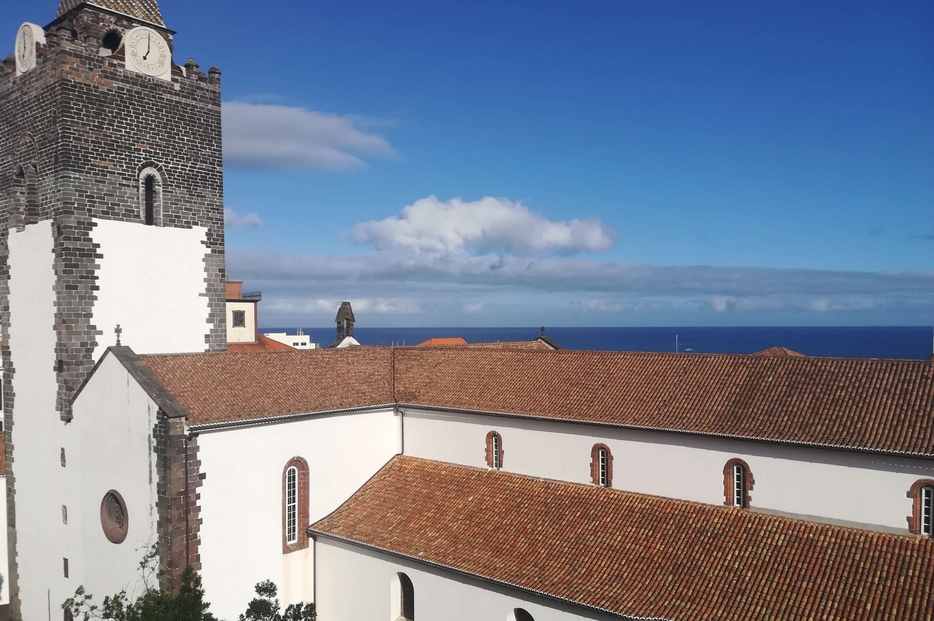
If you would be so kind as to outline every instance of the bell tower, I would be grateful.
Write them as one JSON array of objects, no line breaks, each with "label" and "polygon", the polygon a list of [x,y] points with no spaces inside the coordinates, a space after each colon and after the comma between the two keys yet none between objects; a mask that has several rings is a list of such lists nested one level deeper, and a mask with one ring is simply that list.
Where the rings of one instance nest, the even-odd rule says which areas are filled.
[{"label": "bell tower", "polygon": [[118,324],[122,343],[140,353],[224,350],[226,342],[224,232],[221,137],[221,76],[214,66],[206,75],[193,59],[180,66],[173,57],[175,32],[167,28],[156,0],[62,0],[55,19],[45,27],[27,22],[16,33],[14,52],[0,64],[0,285],[7,496],[8,567],[0,564],[0,572],[8,583],[12,619],[38,619],[61,615],[59,606],[94,569],[82,560],[82,550],[97,543],[100,528],[66,510],[76,505],[75,493],[97,494],[71,465],[80,449],[69,432],[71,398],[107,347],[116,344]]}]

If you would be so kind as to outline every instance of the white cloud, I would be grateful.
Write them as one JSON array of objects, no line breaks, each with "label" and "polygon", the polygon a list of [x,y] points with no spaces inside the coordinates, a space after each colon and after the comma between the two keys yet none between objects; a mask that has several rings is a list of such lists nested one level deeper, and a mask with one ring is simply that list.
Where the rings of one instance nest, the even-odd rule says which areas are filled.
[{"label": "white cloud", "polygon": [[[561,292],[573,292],[574,312],[661,314],[678,310],[753,313],[785,312],[830,315],[841,312],[914,313],[920,316],[934,312],[934,271],[869,272],[724,266],[659,266],[602,261],[565,255],[575,252],[605,249],[612,245],[616,234],[598,221],[550,221],[519,203],[489,197],[469,203],[456,199],[442,202],[432,195],[405,208],[398,216],[358,224],[352,231],[355,241],[375,244],[375,251],[339,256],[318,256],[228,251],[228,271],[258,289],[278,292],[268,296],[267,311],[280,315],[320,314],[333,316],[340,303],[338,296],[358,296],[354,308],[370,314],[407,315],[445,312],[460,316],[482,313],[492,317],[504,307],[489,310],[476,300],[513,297],[512,308],[522,308],[532,296],[559,297]],[[318,292],[313,300],[303,296],[304,290]]]},{"label": "white cloud", "polygon": [[238,214],[234,209],[224,207],[225,226],[232,228],[255,228],[260,227],[264,224],[261,219],[256,213]]},{"label": "white cloud", "polygon": [[330,114],[282,105],[229,102],[223,106],[223,132],[225,161],[230,165],[248,168],[295,170],[344,170],[363,166],[362,156],[390,157],[397,154],[386,138],[362,131],[357,127],[367,122],[359,117]]},{"label": "white cloud", "polygon": [[717,312],[793,311],[834,312],[868,311],[886,308],[901,307],[906,309],[917,304],[919,299],[905,300],[899,296],[892,300],[883,296],[859,295],[816,295],[787,294],[783,295],[736,296],[715,296],[709,300],[710,307]]},{"label": "white cloud", "polygon": [[443,202],[433,195],[405,207],[399,216],[393,216],[380,221],[370,221],[357,224],[352,230],[353,240],[362,243],[374,243],[379,251],[397,249],[415,253],[442,254],[472,251],[518,253],[602,251],[609,249],[616,241],[616,232],[595,219],[587,220],[553,221],[530,211],[526,206],[502,198],[486,197],[476,201],[468,202],[455,198]]},{"label": "white cloud", "polygon": [[650,298],[608,299],[602,298],[582,300],[580,304],[582,312],[616,313],[651,310],[670,306],[672,302],[665,300],[661,300]]},{"label": "white cloud", "polygon": [[[337,299],[311,299],[287,298],[271,300],[264,306],[265,311],[275,315],[288,314],[335,315],[343,300]],[[375,299],[349,299],[355,312],[378,314],[405,314],[418,314],[422,312],[422,305],[420,300],[408,298],[379,298]]]}]

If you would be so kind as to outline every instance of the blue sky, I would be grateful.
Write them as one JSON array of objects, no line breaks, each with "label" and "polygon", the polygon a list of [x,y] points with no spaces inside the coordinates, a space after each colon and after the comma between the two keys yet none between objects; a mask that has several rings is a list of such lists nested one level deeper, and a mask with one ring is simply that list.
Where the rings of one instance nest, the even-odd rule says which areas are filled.
[{"label": "blue sky", "polygon": [[[193,56],[205,69],[214,63],[223,70],[229,274],[266,294],[260,315],[267,326],[329,326],[340,299],[353,299],[361,326],[633,325],[928,325],[934,322],[934,6],[931,2],[541,2],[356,2],[160,0],[167,25],[176,30],[176,63]],[[9,0],[0,21],[12,44],[19,22],[50,22],[58,0]]]}]

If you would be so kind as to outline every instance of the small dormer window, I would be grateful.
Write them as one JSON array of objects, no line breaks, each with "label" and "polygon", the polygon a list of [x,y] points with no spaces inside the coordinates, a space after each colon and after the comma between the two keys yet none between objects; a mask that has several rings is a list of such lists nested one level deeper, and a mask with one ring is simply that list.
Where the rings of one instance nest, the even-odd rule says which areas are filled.
[{"label": "small dormer window", "polygon": [[232,327],[237,328],[242,328],[246,327],[246,312],[242,310],[233,310],[232,313]]}]

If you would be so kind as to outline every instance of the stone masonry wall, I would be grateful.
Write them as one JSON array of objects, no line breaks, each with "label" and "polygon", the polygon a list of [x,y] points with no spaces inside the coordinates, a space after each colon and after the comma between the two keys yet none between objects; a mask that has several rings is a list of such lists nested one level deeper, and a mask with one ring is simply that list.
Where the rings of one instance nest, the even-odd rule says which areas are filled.
[{"label": "stone masonry wall", "polygon": [[[163,172],[161,226],[181,228],[206,227],[205,292],[210,312],[205,329],[205,350],[224,350],[226,343],[224,234],[220,72],[212,70],[210,77],[191,66],[187,76],[176,65],[171,83],[125,71],[122,51],[106,58],[100,54],[100,40],[109,29],[128,30],[136,25],[133,20],[84,5],[48,26],[47,45],[39,47],[37,68],[17,77],[12,55],[0,64],[0,317],[2,321],[8,510],[11,594],[16,593],[15,452],[10,439],[16,423],[15,402],[11,381],[16,371],[9,345],[8,231],[42,220],[53,220],[56,283],[56,369],[58,380],[57,408],[64,422],[70,419],[69,400],[93,366],[98,336],[114,327],[93,325],[99,263],[107,260],[93,241],[94,218],[143,223],[140,211],[139,172],[149,166]],[[158,249],[141,249],[141,260],[159,261]],[[17,619],[17,601],[13,595],[13,616]]]}]

